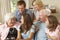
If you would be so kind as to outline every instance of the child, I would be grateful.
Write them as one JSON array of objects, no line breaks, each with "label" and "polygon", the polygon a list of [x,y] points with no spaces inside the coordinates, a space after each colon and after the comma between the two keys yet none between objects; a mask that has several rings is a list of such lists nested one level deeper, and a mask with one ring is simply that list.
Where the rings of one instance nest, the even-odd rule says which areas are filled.
[{"label": "child", "polygon": [[59,28],[59,23],[56,17],[52,15],[49,15],[46,19],[45,24],[46,22],[47,28],[46,27],[46,32],[48,39],[49,40],[59,40],[58,35],[59,31],[58,26]]}]

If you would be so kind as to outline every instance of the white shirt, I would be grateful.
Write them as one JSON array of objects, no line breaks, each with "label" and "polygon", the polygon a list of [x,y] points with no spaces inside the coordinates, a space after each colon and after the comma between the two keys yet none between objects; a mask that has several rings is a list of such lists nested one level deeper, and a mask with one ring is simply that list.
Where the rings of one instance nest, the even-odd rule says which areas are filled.
[{"label": "white shirt", "polygon": [[[6,23],[2,24],[0,26],[0,40],[5,40],[9,32],[10,27],[8,27]],[[13,27],[17,29],[17,31],[20,26],[19,22],[18,24],[17,22]]]},{"label": "white shirt", "polygon": [[5,40],[6,36],[7,37],[9,30],[9,26],[8,28],[6,24],[1,24],[0,27],[0,34],[1,38],[0,36],[1,40]]}]

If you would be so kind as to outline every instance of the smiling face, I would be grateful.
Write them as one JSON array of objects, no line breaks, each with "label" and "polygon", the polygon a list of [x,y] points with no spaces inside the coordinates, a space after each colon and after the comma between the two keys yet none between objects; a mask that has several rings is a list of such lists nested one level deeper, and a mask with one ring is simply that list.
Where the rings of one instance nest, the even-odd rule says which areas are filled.
[{"label": "smiling face", "polygon": [[25,9],[24,5],[22,4],[23,5],[18,5],[18,9],[20,13],[23,13]]},{"label": "smiling face", "polygon": [[16,24],[16,20],[13,16],[13,18],[9,18],[7,22],[7,25],[10,27],[14,26],[15,22]]},{"label": "smiling face", "polygon": [[33,6],[35,10],[39,10],[40,9],[38,5],[37,4],[33,4]]},{"label": "smiling face", "polygon": [[33,4],[33,8],[38,11],[42,9],[43,8],[43,4],[41,0],[39,1],[34,1]]},{"label": "smiling face", "polygon": [[39,14],[40,21],[45,22],[46,18],[46,17],[47,16],[42,13]]}]

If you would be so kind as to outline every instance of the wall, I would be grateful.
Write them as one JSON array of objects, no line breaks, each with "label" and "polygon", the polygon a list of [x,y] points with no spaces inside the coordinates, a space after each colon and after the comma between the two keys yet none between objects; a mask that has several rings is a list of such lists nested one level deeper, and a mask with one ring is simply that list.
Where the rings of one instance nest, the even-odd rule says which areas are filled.
[{"label": "wall", "polygon": [[57,12],[59,12],[60,14],[60,0],[43,0],[41,1],[45,4],[54,5],[56,8]]},{"label": "wall", "polygon": [[[57,18],[59,21],[60,23],[60,0],[42,0],[42,1],[45,5],[49,4],[47,5],[54,5],[56,7],[57,13],[54,14]],[[38,1],[39,0],[37,0],[37,1]]]},{"label": "wall", "polygon": [[0,22],[3,22],[3,19],[5,14],[10,12],[10,0],[0,0]]},{"label": "wall", "polygon": [[0,22],[2,22],[2,18],[1,9],[1,0],[0,1]]}]

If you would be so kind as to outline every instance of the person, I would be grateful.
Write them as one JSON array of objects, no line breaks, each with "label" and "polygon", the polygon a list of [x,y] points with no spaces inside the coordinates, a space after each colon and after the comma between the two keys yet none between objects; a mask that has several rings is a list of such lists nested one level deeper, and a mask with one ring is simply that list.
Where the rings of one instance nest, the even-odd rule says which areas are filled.
[{"label": "person", "polygon": [[16,40],[17,36],[17,30],[18,29],[14,28],[20,26],[20,23],[18,22],[16,22],[16,18],[13,14],[9,13],[5,15],[4,18],[4,23],[0,25],[0,40]]},{"label": "person", "polygon": [[35,28],[31,19],[30,15],[28,14],[24,15],[21,16],[21,20],[20,20],[22,25],[21,26],[19,31],[18,32],[17,40],[35,40],[33,38],[35,30]]},{"label": "person", "polygon": [[60,40],[59,37],[60,35],[58,35],[60,28],[59,30],[60,26],[59,23],[56,17],[52,15],[51,15],[46,18],[46,22],[45,22],[47,26],[46,31],[46,35],[47,33],[48,40]]},{"label": "person", "polygon": [[39,17],[40,11],[44,11],[42,10],[46,11],[46,13],[50,14],[51,12],[51,11],[46,9],[45,7],[44,9],[44,5],[42,1],[40,0],[38,1],[34,1],[33,4],[34,13],[35,17],[35,21],[38,21],[39,19]]},{"label": "person", "polygon": [[41,10],[39,16],[39,21],[34,22],[34,26],[35,24],[38,28],[38,30],[35,35],[35,40],[48,40],[47,36],[45,32],[46,24],[45,25],[46,17],[50,15],[51,14],[46,14],[48,13],[44,10]]},{"label": "person", "polygon": [[17,19],[17,21],[20,21],[22,15],[26,15],[24,14],[28,13],[33,21],[34,17],[34,14],[30,11],[32,10],[26,9],[26,5],[25,1],[21,0],[17,2],[17,10],[14,11],[14,14]]}]

